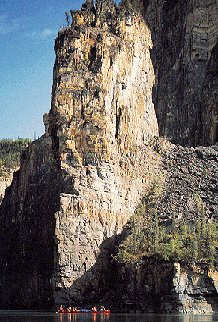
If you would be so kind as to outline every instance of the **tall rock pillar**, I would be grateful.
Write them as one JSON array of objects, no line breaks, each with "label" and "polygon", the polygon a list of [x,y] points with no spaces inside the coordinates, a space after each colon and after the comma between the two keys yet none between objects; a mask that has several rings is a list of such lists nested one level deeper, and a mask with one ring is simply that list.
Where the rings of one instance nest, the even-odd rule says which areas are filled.
[{"label": "tall rock pillar", "polygon": [[[104,246],[119,233],[139,202],[143,193],[149,185],[150,178],[145,175],[144,163],[147,157],[145,144],[153,137],[158,135],[158,127],[152,99],[152,88],[154,80],[154,73],[150,56],[152,44],[150,32],[140,16],[132,14],[131,18],[124,12],[118,12],[112,1],[98,1],[94,16],[90,16],[90,10],[83,10],[79,12],[72,12],[73,22],[72,26],[59,32],[55,45],[56,55],[52,100],[52,108],[48,116],[49,121],[48,132],[51,136],[55,131],[59,147],[59,154],[62,178],[60,211],[56,213],[56,228],[55,232],[57,248],[55,259],[56,267],[53,277],[54,294],[57,303],[80,300],[81,302],[94,300],[101,289],[100,281],[94,277],[107,263]],[[105,263],[101,259],[101,255],[106,259]],[[99,271],[93,274],[93,269]]]}]

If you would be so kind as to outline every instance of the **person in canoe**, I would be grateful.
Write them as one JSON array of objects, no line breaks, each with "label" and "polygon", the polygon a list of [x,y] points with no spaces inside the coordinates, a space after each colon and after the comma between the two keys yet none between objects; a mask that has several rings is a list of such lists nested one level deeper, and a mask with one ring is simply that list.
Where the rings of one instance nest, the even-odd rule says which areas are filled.
[{"label": "person in canoe", "polygon": [[100,312],[105,312],[105,307],[103,306],[100,307]]},{"label": "person in canoe", "polygon": [[61,304],[58,311],[59,313],[63,313],[64,311],[63,306]]},{"label": "person in canoe", "polygon": [[92,313],[97,313],[97,309],[95,305],[92,309]]},{"label": "person in canoe", "polygon": [[72,312],[72,309],[70,305],[68,308],[67,306],[67,312],[70,313]]},{"label": "person in canoe", "polygon": [[72,312],[74,313],[78,313],[79,312],[77,307],[73,307]]}]

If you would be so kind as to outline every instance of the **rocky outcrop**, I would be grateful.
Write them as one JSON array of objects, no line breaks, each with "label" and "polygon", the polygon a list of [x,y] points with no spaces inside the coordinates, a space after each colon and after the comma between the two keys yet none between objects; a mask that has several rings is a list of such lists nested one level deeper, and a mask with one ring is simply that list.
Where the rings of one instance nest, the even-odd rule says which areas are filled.
[{"label": "rocky outcrop", "polygon": [[[117,265],[113,268],[116,279],[113,284],[118,288],[113,289],[102,298],[102,301],[110,306],[115,310],[121,310],[131,312],[165,312],[200,313],[217,311],[218,290],[217,285],[217,273],[216,269],[208,270],[208,262],[188,265],[157,260],[158,258],[141,256],[133,262]],[[158,218],[164,226],[176,225],[189,222],[190,224],[197,221],[200,215],[198,201],[204,205],[204,210],[205,220],[213,221],[217,220],[218,210],[218,146],[206,147],[189,148],[171,144],[163,146],[161,140],[159,139],[153,141],[152,145],[155,151],[159,153],[162,157],[162,164],[165,174],[163,183],[158,176],[156,183],[163,186],[159,188],[161,192],[153,207]],[[127,224],[120,236],[120,241],[117,237],[117,245],[124,241],[129,232],[129,228]]]},{"label": "rocky outcrop", "polygon": [[28,146],[31,141],[32,140],[25,138],[27,139],[18,138],[17,140],[7,139],[0,139],[0,205],[5,195],[5,190],[10,186],[13,178],[13,173],[19,169],[19,160],[23,150]]},{"label": "rocky outcrop", "polygon": [[[177,305],[174,310],[180,311],[184,313],[197,313],[214,312],[218,310],[217,299],[217,271],[208,271],[207,265],[202,265],[194,266],[185,269],[180,267],[179,263],[174,263],[174,273],[173,284],[174,294],[177,294]],[[172,308],[172,301],[169,301],[168,308],[171,306]],[[164,309],[167,309],[166,305]]]},{"label": "rocky outcrop", "polygon": [[[150,33],[140,16],[132,15],[127,23],[125,15],[115,15],[115,7],[110,5],[106,7],[100,2],[95,14],[93,8],[87,5],[81,12],[71,12],[73,19],[72,26],[60,31],[55,46],[57,56],[54,68],[54,76],[52,109],[46,117],[48,136],[55,135],[59,145],[58,155],[60,161],[62,184],[59,211],[56,215],[56,228],[55,232],[57,247],[55,258],[56,268],[52,278],[56,303],[81,300],[81,302],[94,301],[99,291],[99,280],[97,285],[91,268],[95,265],[101,245],[106,240],[119,233],[148,187],[154,173],[159,171],[158,166],[159,161],[151,150],[145,148],[145,143],[158,134],[158,127],[152,99],[152,89],[154,77],[149,50],[151,43]],[[106,266],[98,260],[97,265]],[[84,282],[77,282],[79,277]],[[146,164],[152,167],[151,172]]]},{"label": "rocky outcrop", "polygon": [[13,305],[14,308],[43,307],[50,307],[53,302],[51,287],[51,278],[54,268],[54,237],[55,225],[54,214],[60,207],[60,189],[59,164],[54,156],[56,152],[55,147],[51,138],[43,136],[42,138],[31,144],[22,156],[20,170],[14,173],[14,177],[11,185],[6,191],[5,197],[0,208],[1,214],[0,253],[1,263],[0,267],[1,273],[0,285],[1,289],[0,298],[0,306],[7,309]]}]

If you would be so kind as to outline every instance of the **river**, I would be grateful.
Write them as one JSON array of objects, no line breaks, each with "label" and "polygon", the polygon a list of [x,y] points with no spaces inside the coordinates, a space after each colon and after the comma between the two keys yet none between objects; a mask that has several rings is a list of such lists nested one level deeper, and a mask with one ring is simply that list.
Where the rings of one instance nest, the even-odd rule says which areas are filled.
[{"label": "river", "polygon": [[0,322],[218,322],[218,314],[212,314],[214,315],[207,314],[199,315],[179,314],[175,315],[155,314],[114,314],[112,313],[109,315],[85,313],[77,314],[62,314],[39,312],[17,311],[0,311]]}]

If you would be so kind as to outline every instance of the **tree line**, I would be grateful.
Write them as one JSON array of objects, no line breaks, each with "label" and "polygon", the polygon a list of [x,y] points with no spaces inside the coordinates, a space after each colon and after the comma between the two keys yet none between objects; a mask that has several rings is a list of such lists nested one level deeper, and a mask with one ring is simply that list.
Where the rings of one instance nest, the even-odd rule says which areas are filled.
[{"label": "tree line", "polygon": [[159,219],[155,207],[148,207],[147,203],[142,203],[128,224],[126,229],[127,235],[118,247],[117,253],[115,259],[122,263],[134,262],[146,257],[152,257],[158,261],[177,261],[185,264],[194,263],[205,263],[212,267],[216,266],[218,262],[218,223],[215,221],[208,221],[205,214],[204,204],[201,198],[197,195],[193,197],[196,199],[197,212],[198,214],[196,219],[192,221],[184,219],[182,220],[174,219],[165,223]]},{"label": "tree line", "polygon": [[7,139],[1,139],[0,142],[0,164],[1,172],[9,170],[14,168],[19,165],[20,161],[20,156],[22,152],[31,142],[31,140],[27,138],[18,138],[17,140]]}]

